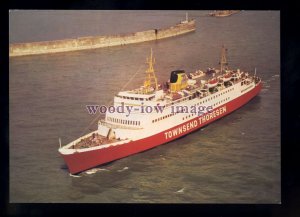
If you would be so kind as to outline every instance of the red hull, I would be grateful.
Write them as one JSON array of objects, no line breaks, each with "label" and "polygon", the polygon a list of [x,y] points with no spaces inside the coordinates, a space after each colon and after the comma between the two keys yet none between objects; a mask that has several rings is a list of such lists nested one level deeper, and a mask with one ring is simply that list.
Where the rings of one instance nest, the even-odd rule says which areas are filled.
[{"label": "red hull", "polygon": [[[256,87],[247,93],[231,101],[226,104],[216,108],[212,111],[218,111],[219,115],[210,116],[205,122],[201,121],[199,117],[195,117],[195,118],[184,123],[176,126],[160,133],[146,138],[134,141],[120,145],[91,151],[82,152],[78,152],[74,154],[66,155],[62,155],[69,169],[70,173],[75,174],[102,164],[126,157],[130,155],[135,154],[171,141],[190,133],[230,113],[244,105],[259,93],[262,87],[260,82]],[[184,132],[173,134],[169,136],[170,131],[175,130],[183,126],[185,124]],[[190,123],[195,123],[194,127],[186,127]],[[219,111],[224,105],[226,109],[219,113]]]}]

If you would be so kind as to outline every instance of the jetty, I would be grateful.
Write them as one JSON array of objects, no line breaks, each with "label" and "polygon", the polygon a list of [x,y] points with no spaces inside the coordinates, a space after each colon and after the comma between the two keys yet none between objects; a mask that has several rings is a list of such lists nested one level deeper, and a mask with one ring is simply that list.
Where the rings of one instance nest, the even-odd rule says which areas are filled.
[{"label": "jetty", "polygon": [[180,35],[195,31],[196,30],[195,19],[189,19],[186,13],[186,19],[175,25],[167,28],[158,29],[154,29],[138,32],[122,34],[111,35],[103,36],[97,36],[81,37],[73,39],[68,39],[48,41],[35,42],[23,43],[14,43],[9,45],[9,56],[11,57],[29,55],[33,55],[53,53],[74,51],[92,49],[107,47],[124,45],[144,42],[163,39]]}]

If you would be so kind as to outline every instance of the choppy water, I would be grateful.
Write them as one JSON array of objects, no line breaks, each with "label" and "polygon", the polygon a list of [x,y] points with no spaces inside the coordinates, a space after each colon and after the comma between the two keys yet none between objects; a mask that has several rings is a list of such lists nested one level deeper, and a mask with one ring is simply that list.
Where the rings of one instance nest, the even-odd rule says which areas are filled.
[{"label": "choppy water", "polygon": [[[204,203],[277,203],[281,202],[280,185],[280,14],[276,11],[247,11],[225,18],[204,17],[205,11],[190,11],[189,15],[196,19],[197,32],[160,41],[111,48],[45,55],[10,58],[9,97],[10,103],[10,202],[115,202]],[[136,155],[131,156],[80,174],[76,176],[70,176],[66,167],[58,152],[58,137],[65,144],[77,138],[94,118],[85,109],[85,104],[104,104],[109,102],[115,94],[140,67],[140,73],[128,87],[138,87],[143,79],[143,72],[146,68],[145,60],[152,46],[156,59],[156,68],[159,81],[167,80],[171,70],[182,68],[188,71],[216,66],[219,60],[220,47],[224,43],[229,50],[228,59],[232,68],[238,67],[253,72],[257,67],[257,73],[264,80],[264,88],[258,96],[242,108],[202,129],[175,141]],[[10,11],[10,42],[22,42],[68,38],[82,36],[131,32],[172,25],[185,17],[185,11]],[[96,124],[90,128],[95,130]]]}]

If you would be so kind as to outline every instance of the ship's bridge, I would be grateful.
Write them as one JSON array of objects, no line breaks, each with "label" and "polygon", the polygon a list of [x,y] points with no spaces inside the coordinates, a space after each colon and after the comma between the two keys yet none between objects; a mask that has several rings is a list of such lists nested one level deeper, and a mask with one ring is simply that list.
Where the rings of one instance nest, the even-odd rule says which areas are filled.
[{"label": "ship's bridge", "polygon": [[160,103],[164,103],[162,101],[164,100],[165,92],[164,94],[163,90],[159,90],[149,93],[145,93],[141,94],[137,93],[134,91],[126,91],[120,92],[114,96],[114,105],[117,106],[123,103],[126,105],[126,104],[131,105],[138,105],[136,106],[145,105],[153,105],[159,101]]},{"label": "ship's bridge", "polygon": [[158,115],[156,109],[166,106],[168,100],[164,91],[157,83],[157,79],[155,75],[153,67],[154,61],[152,54],[152,48],[150,58],[146,60],[150,67],[146,71],[147,75],[146,79],[143,85],[139,88],[127,91],[121,91],[117,93],[114,97],[114,107],[119,108],[120,112],[106,112],[105,123],[112,125],[115,128],[121,127],[138,129],[146,126],[150,124],[154,118]]},{"label": "ship's bridge", "polygon": [[124,92],[120,92],[115,96],[116,98],[114,99],[119,98],[123,100],[121,101],[127,100],[131,100],[131,103],[133,100],[138,101],[150,101],[154,99],[155,97],[155,93],[151,94],[140,94],[134,93],[130,91],[122,91]]}]

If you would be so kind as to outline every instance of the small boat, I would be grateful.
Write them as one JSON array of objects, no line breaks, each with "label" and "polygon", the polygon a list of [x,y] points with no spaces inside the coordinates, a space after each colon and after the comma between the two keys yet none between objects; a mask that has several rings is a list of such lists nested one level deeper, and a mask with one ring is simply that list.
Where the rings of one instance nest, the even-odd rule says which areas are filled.
[{"label": "small boat", "polygon": [[207,83],[208,88],[211,88],[217,86],[218,82],[218,79],[215,78],[211,80]]},{"label": "small boat", "polygon": [[189,74],[189,76],[191,79],[195,79],[205,76],[205,73],[203,71],[199,70],[198,70],[194,72]]},{"label": "small boat", "polygon": [[232,76],[230,73],[228,73],[223,76],[223,81],[226,82],[231,80]]}]

